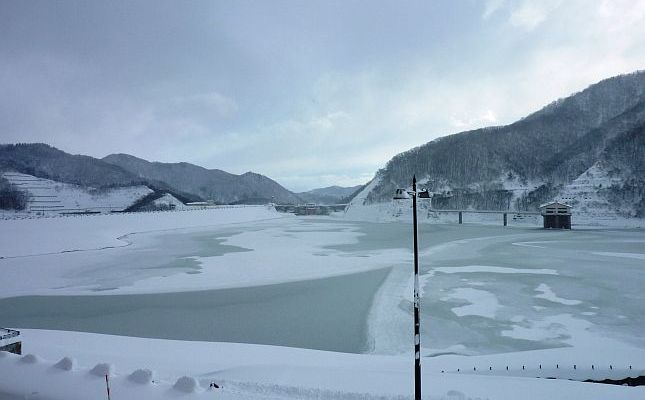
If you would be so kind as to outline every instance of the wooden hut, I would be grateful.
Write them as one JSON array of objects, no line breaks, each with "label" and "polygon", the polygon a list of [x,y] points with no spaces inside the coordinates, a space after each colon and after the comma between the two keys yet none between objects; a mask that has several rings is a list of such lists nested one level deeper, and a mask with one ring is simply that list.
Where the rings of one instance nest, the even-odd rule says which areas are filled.
[{"label": "wooden hut", "polygon": [[566,229],[571,229],[571,206],[560,202],[555,201],[553,202],[547,203],[540,206],[540,211],[543,218],[543,228]]}]

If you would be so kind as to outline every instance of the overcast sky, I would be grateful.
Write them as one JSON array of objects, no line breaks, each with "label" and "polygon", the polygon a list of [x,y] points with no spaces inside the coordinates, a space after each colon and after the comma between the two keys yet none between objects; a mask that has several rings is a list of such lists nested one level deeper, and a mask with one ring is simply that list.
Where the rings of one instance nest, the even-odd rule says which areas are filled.
[{"label": "overcast sky", "polygon": [[547,104],[605,78],[645,68],[645,1],[542,0],[530,1],[490,0],[354,1],[348,0],[238,1],[41,1],[1,0],[0,9],[0,143],[47,142],[65,151],[101,157],[118,151],[151,160],[169,162],[186,161],[235,173],[253,171],[267,175],[295,192],[335,184],[347,186],[365,182],[395,154],[444,135],[478,127],[510,123]]}]

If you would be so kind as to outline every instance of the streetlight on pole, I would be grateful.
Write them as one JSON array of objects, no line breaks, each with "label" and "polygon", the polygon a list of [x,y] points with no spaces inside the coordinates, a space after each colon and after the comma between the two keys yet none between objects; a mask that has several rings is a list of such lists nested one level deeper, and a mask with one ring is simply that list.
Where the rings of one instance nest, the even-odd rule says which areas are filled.
[{"label": "streetlight on pole", "polygon": [[412,191],[409,192],[404,189],[397,189],[393,200],[400,200],[412,198],[413,204],[413,237],[414,259],[414,293],[413,297],[414,307],[414,342],[415,356],[414,371],[415,379],[415,400],[421,400],[421,374],[420,351],[420,320],[419,316],[420,306],[419,283],[418,242],[417,207],[417,196],[420,198],[430,198],[430,193],[426,190],[417,192],[416,183],[416,177],[414,174],[412,184]]}]

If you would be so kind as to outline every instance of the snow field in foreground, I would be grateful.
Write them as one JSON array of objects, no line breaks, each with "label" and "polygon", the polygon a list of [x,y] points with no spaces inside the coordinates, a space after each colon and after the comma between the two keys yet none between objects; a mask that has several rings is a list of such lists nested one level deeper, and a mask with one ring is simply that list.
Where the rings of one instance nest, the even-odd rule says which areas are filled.
[{"label": "snow field in foreground", "polygon": [[[0,399],[32,398],[54,400],[97,399],[106,398],[105,374],[109,374],[112,399],[150,399],[173,398],[198,399],[218,398],[229,399],[407,399],[412,397],[412,357],[345,354],[293,348],[227,343],[190,342],[148,339],[70,332],[26,330],[24,334],[28,351],[43,356],[19,356],[0,352]],[[491,399],[505,400],[518,399],[643,399],[645,388],[585,383],[565,380],[535,379],[539,371],[534,365],[522,371],[518,362],[522,359],[547,359],[552,356],[538,351],[523,355],[514,354],[496,355],[492,362],[496,364],[492,372],[481,365],[492,360],[481,357],[437,357],[423,360],[423,398],[440,400]],[[608,377],[607,372],[596,372],[580,364],[577,379]],[[454,367],[461,364],[463,373],[449,370],[442,374],[438,369],[442,366]],[[464,364],[478,364],[478,371],[465,372]],[[58,363],[51,361],[73,352],[77,360],[65,357]],[[512,364],[510,373],[497,366],[505,363]],[[554,373],[554,368],[544,365],[544,374]],[[222,389],[209,389],[210,382],[216,382]],[[642,370],[632,370],[633,374],[643,374]],[[616,368],[615,375],[625,374]]]}]

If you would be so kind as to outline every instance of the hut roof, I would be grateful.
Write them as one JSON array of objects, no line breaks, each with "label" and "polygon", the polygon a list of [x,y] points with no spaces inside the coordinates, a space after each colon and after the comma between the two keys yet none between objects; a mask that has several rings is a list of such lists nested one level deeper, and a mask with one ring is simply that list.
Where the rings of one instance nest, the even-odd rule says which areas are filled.
[{"label": "hut roof", "polygon": [[567,204],[556,201],[551,202],[545,203],[539,206],[540,209],[550,206],[560,206],[568,208],[572,208],[572,206]]}]

